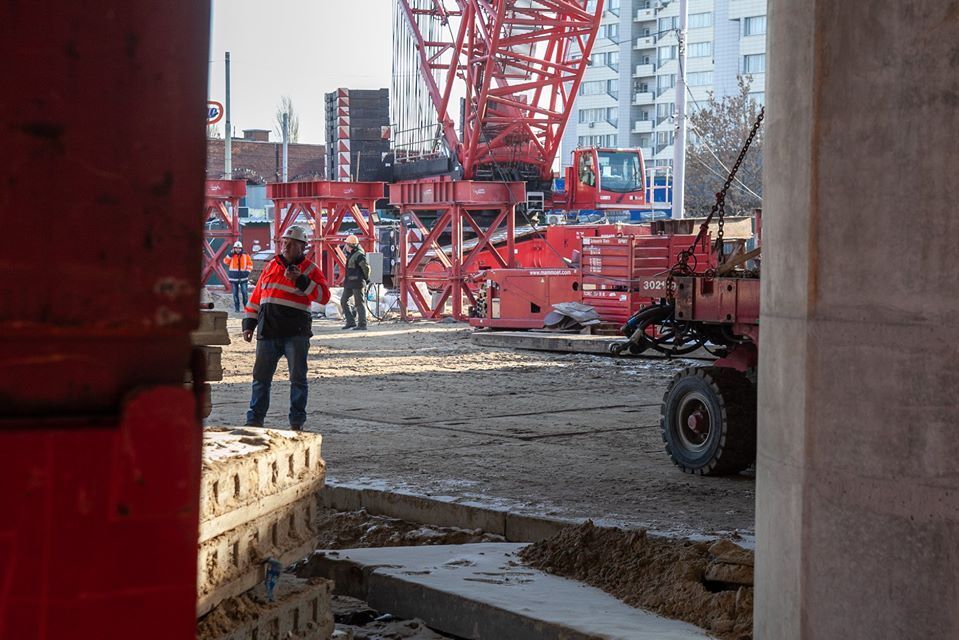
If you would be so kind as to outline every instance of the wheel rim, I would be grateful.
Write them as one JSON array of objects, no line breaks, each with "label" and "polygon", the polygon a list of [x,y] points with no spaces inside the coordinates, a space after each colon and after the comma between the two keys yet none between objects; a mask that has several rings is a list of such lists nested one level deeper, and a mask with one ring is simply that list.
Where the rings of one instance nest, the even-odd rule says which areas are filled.
[{"label": "wheel rim", "polygon": [[710,433],[712,428],[712,417],[708,400],[705,395],[699,392],[692,392],[685,396],[679,406],[676,415],[675,429],[680,441],[688,451],[697,452],[704,450],[708,445]]}]

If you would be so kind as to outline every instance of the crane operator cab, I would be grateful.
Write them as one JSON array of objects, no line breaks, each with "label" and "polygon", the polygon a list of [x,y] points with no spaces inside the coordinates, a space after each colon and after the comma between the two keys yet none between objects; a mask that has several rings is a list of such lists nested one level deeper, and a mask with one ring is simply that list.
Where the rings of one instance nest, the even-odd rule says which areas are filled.
[{"label": "crane operator cab", "polygon": [[641,207],[646,204],[645,183],[645,172],[642,154],[639,149],[577,148],[573,152],[573,165],[567,169],[567,188],[569,192],[571,209],[601,209],[605,208],[626,209]]}]

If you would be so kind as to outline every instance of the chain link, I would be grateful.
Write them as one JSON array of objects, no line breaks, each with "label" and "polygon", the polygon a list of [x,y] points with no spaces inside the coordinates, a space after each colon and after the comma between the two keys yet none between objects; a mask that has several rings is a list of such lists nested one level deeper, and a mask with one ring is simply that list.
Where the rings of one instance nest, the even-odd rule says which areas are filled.
[{"label": "chain link", "polygon": [[[764,118],[764,106],[760,111],[756,119],[736,161],[729,173],[721,190],[716,193],[716,201],[706,219],[702,224],[696,237],[689,247],[678,254],[676,263],[672,268],[667,279],[667,294],[668,298],[674,298],[674,278],[686,276],[696,275],[696,264],[695,249],[698,243],[705,240],[710,222],[718,215],[717,224],[718,228],[716,241],[720,256],[720,262],[724,261],[725,256],[723,250],[725,203],[726,196]],[[713,270],[708,270],[707,275]]]}]

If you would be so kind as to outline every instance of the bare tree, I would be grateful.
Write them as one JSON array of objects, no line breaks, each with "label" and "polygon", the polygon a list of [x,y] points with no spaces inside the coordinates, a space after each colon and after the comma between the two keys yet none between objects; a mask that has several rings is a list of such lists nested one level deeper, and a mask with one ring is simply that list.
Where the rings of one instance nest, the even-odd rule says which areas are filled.
[{"label": "bare tree", "polygon": [[[751,77],[739,76],[739,94],[717,100],[712,94],[703,106],[688,117],[691,133],[687,147],[685,194],[686,209],[692,215],[706,215],[715,203],[715,194],[721,189],[741,150],[762,107],[750,95]],[[760,127],[725,199],[727,213],[742,213],[761,206],[762,188],[762,166],[763,128]]]},{"label": "bare tree", "polygon": [[218,139],[222,137],[221,133],[217,125],[207,125],[207,139]]},{"label": "bare tree", "polygon": [[282,126],[283,120],[283,114],[287,112],[289,119],[288,124],[289,136],[290,142],[298,142],[299,124],[299,119],[298,115],[294,109],[290,96],[283,96],[277,107],[276,114],[276,121],[274,127],[274,131],[278,140],[282,141],[283,135],[283,130]]}]

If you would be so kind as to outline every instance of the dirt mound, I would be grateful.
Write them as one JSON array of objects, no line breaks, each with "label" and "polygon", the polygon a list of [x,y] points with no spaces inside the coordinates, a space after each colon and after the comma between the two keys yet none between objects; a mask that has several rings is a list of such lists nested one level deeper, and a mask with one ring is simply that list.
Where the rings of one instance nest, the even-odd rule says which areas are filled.
[{"label": "dirt mound", "polygon": [[715,542],[697,542],[650,537],[643,531],[599,528],[588,522],[582,525],[564,530],[551,538],[524,548],[520,555],[528,564],[554,574],[579,580],[606,591],[627,603],[670,618],[686,621],[707,630],[723,640],[750,640],[752,636],[753,589],[752,584],[752,553],[726,540]]},{"label": "dirt mound", "polygon": [[385,517],[372,515],[363,510],[351,512],[340,512],[329,510],[319,514],[317,529],[319,533],[318,549],[340,549],[376,547],[463,544],[483,542],[504,542],[501,536],[485,533],[478,529],[472,530],[427,526]]}]

